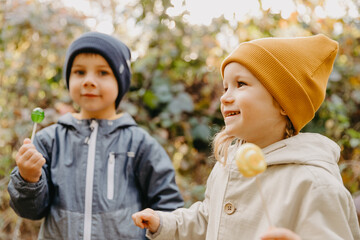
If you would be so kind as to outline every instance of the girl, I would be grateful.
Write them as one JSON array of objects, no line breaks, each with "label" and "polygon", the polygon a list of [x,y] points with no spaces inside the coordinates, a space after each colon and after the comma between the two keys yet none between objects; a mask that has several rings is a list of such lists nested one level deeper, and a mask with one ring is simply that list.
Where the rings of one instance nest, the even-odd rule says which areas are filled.
[{"label": "girl", "polygon": [[[343,185],[337,164],[341,150],[335,142],[321,135],[313,133],[298,133],[310,121],[324,100],[327,82],[338,50],[338,44],[324,35],[317,35],[312,37],[290,38],[266,38],[240,44],[224,61],[221,67],[224,89],[224,93],[221,99],[221,111],[225,121],[225,128],[214,139],[214,155],[218,161],[208,179],[204,201],[195,203],[188,209],[180,209],[167,213],[148,209],[134,214],[133,219],[136,225],[142,228],[148,228],[147,235],[152,239],[313,239],[360,239],[360,235],[355,208],[350,194]],[[264,152],[268,168],[265,172],[259,175],[272,222],[278,228],[270,228],[256,186],[255,178],[246,178],[240,174],[234,161],[234,155],[237,149],[244,141],[259,145]]]}]

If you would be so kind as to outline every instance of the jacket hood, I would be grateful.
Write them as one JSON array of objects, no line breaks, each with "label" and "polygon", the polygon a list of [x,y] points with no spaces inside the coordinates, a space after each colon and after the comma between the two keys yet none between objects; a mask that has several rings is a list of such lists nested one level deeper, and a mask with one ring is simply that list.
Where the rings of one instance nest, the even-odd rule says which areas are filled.
[{"label": "jacket hood", "polygon": [[59,118],[58,123],[78,130],[81,133],[83,128],[84,129],[88,130],[90,125],[93,120],[95,120],[98,122],[99,126],[102,130],[101,131],[105,134],[109,134],[119,128],[123,128],[131,126],[137,126],[136,122],[135,121],[128,113],[124,113],[121,117],[118,118],[113,120],[99,119],[86,119],[80,120],[75,118],[71,113],[67,113]]},{"label": "jacket hood", "polygon": [[290,138],[282,140],[266,147],[263,149],[268,166],[283,164],[295,164],[310,165],[323,168],[333,175],[339,178],[339,168],[337,164],[340,156],[340,147],[333,141],[322,135],[314,133],[299,133],[299,134]]}]

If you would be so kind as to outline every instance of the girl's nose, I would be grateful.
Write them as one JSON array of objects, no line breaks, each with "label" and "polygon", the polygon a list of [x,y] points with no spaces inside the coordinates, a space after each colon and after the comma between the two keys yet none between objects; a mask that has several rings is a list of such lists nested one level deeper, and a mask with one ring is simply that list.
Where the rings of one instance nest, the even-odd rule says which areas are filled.
[{"label": "girl's nose", "polygon": [[230,92],[229,91],[225,92],[221,97],[220,100],[222,104],[226,104],[233,103],[235,99],[234,98],[232,95],[233,94],[228,93]]}]

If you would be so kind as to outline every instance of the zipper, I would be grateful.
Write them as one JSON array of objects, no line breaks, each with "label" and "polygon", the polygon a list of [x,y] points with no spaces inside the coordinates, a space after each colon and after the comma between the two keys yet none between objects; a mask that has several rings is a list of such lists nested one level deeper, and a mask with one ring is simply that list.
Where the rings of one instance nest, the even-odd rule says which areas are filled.
[{"label": "zipper", "polygon": [[84,222],[84,226],[83,239],[86,240],[90,240],[91,238],[92,211],[93,188],[94,173],[95,161],[95,157],[96,143],[98,128],[98,123],[94,120],[93,119],[90,125],[91,133],[91,134],[87,141],[86,141],[89,146],[87,161],[86,175],[85,196]]},{"label": "zipper", "polygon": [[113,152],[112,151],[109,155],[107,173],[107,198],[110,200],[112,200],[114,196],[114,180],[115,162],[115,153]]}]

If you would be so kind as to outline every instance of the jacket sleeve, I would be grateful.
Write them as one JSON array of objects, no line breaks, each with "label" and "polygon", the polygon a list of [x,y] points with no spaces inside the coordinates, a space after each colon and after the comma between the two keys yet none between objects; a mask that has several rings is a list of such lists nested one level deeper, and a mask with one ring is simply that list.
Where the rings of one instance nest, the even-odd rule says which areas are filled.
[{"label": "jacket sleeve", "polygon": [[215,173],[214,168],[207,181],[207,185],[205,195],[205,200],[194,203],[189,209],[184,208],[180,208],[172,212],[163,212],[157,211],[160,217],[160,224],[159,228],[157,232],[153,234],[147,230],[147,236],[149,239],[164,240],[170,239],[179,240],[197,239],[196,240],[206,239],[209,215],[209,211],[210,207],[209,202],[209,196],[211,195],[213,178],[215,177]]},{"label": "jacket sleeve", "polygon": [[172,239],[176,240],[180,240],[197,239],[197,240],[206,239],[207,225],[208,221],[208,211],[206,201],[194,203],[189,209],[180,208],[170,213],[168,212],[158,212],[161,219],[161,227],[156,234],[150,234],[147,230],[147,235],[150,239],[163,240]]},{"label": "jacket sleeve", "polygon": [[295,232],[300,235],[302,239],[360,239],[359,226],[356,214],[354,203],[350,194],[343,186],[337,185],[339,186],[320,186],[308,192],[306,197],[304,199],[304,203],[299,212],[300,214],[298,223]]},{"label": "jacket sleeve", "polygon": [[167,154],[160,144],[153,138],[147,134],[146,134],[140,145],[140,149],[138,153],[138,163],[135,171],[142,191],[144,208],[148,207],[156,210],[167,211],[171,211],[184,205],[183,200],[175,181],[175,172],[172,163]]},{"label": "jacket sleeve", "polygon": [[17,214],[22,217],[28,219],[37,220],[42,218],[47,215],[50,205],[49,177],[48,166],[48,156],[46,153],[45,149],[41,144],[37,136],[34,140],[34,144],[39,152],[43,155],[46,160],[46,162],[42,168],[42,174],[39,181],[35,183],[30,183],[24,180],[21,176],[17,167],[14,168],[10,176],[10,180],[8,186],[8,190],[10,197],[10,205]]}]

